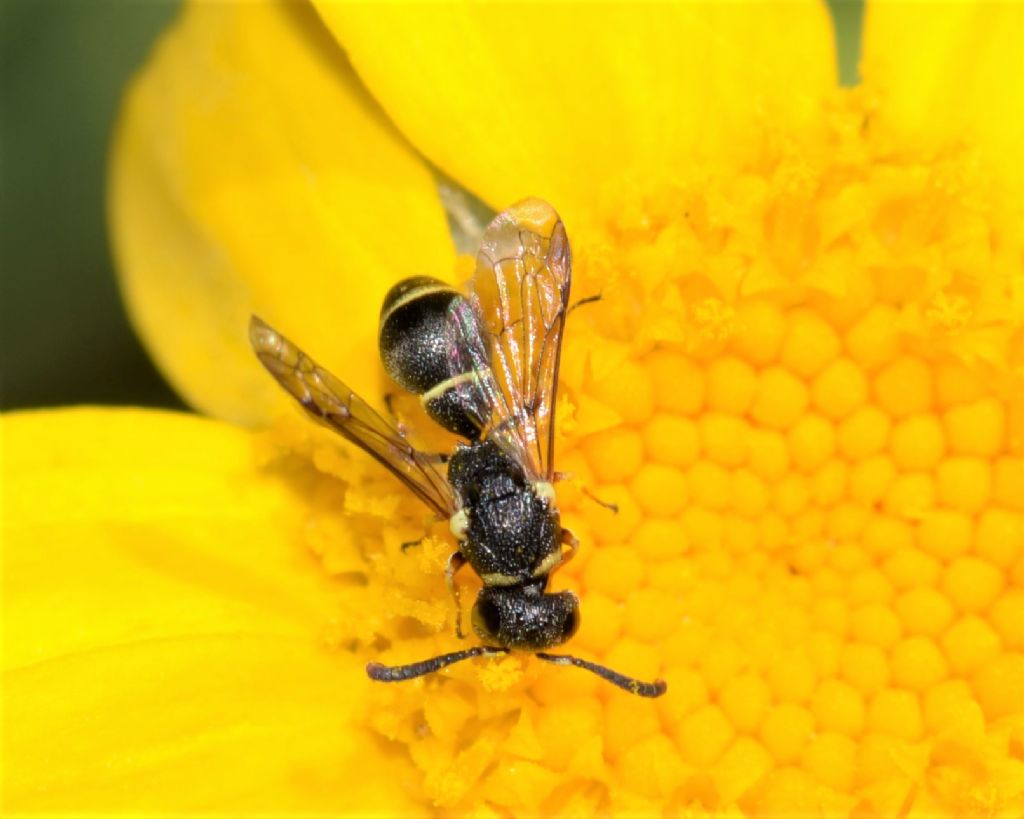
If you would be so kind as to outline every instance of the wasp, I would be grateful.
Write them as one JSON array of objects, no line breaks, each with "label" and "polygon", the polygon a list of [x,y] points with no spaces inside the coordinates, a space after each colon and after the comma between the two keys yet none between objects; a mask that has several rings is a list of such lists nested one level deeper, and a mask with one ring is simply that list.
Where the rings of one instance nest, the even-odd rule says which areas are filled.
[{"label": "wasp", "polygon": [[441,519],[447,519],[458,546],[447,563],[445,578],[457,608],[456,634],[463,637],[456,573],[467,563],[479,576],[483,585],[472,609],[472,626],[482,645],[397,667],[370,662],[365,670],[374,681],[395,682],[418,677],[470,658],[499,656],[511,651],[527,651],[544,661],[583,668],[634,694],[654,698],[668,690],[664,681],[644,682],[578,657],[546,652],[567,642],[580,626],[579,599],[570,591],[548,592],[550,574],[574,555],[579,542],[561,523],[554,490],[555,405],[563,331],[570,308],[571,250],[564,224],[549,203],[531,197],[498,214],[484,231],[472,280],[465,294],[437,279],[419,275],[401,281],[388,291],[380,313],[379,346],[384,369],[399,386],[416,395],[429,418],[459,438],[452,453],[439,455],[415,449],[402,428],[387,421],[338,378],[319,366],[295,345],[256,316],[250,320],[250,341],[261,363],[313,419],[340,434],[383,464]]}]

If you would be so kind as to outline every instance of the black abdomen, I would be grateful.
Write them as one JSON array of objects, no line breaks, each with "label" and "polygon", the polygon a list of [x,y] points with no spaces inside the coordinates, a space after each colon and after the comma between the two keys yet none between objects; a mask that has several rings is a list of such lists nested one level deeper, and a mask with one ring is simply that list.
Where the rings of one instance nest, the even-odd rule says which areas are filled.
[{"label": "black abdomen", "polygon": [[403,388],[421,396],[421,402],[431,418],[450,431],[471,440],[479,438],[481,424],[488,418],[481,418],[481,403],[475,389],[475,372],[461,371],[452,355],[457,343],[455,326],[451,318],[451,310],[466,299],[457,290],[434,278],[419,276],[405,279],[394,286],[385,297],[380,316],[379,344],[383,364],[390,377]]}]

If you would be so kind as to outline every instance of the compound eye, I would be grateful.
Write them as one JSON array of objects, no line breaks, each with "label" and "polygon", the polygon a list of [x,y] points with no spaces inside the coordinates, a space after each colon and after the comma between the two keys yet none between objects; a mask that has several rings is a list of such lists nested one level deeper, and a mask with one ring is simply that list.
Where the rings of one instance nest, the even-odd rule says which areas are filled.
[{"label": "compound eye", "polygon": [[473,628],[480,637],[491,640],[498,640],[498,634],[502,629],[502,616],[501,611],[492,599],[482,598],[473,607]]},{"label": "compound eye", "polygon": [[477,632],[484,638],[496,639],[501,627],[501,619],[499,607],[491,600],[484,598],[477,601],[473,610],[473,624]]},{"label": "compound eye", "polygon": [[574,607],[570,611],[563,625],[561,638],[563,642],[571,638],[576,632],[580,625],[580,618],[579,609]]}]

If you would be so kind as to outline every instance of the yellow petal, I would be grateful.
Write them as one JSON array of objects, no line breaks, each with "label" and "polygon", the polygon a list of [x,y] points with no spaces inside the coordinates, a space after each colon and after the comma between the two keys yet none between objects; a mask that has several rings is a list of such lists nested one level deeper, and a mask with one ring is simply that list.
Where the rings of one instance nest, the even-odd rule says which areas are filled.
[{"label": "yellow petal", "polygon": [[1024,6],[1018,3],[958,2],[920,4],[884,1],[869,3],[865,26],[862,76],[879,95],[879,118],[894,129],[899,139],[931,150],[962,140],[978,147],[990,169],[1020,192],[1024,189],[1024,107],[1024,59],[1019,46],[1024,38]]},{"label": "yellow petal", "polygon": [[360,390],[372,376],[377,313],[383,294],[399,277],[416,273],[449,274],[452,247],[432,176],[357,84],[343,55],[309,8],[285,2],[191,4],[165,36],[127,96],[113,151],[110,213],[123,290],[132,318],[161,369],[189,402],[212,415],[249,423],[265,420],[279,393],[255,362],[247,343],[248,314],[257,311],[332,367],[346,361],[345,373]]},{"label": "yellow petal", "polygon": [[393,783],[403,769],[353,724],[370,686],[353,654],[329,651],[323,635],[335,610],[339,586],[331,583],[302,544],[303,505],[286,484],[255,469],[252,436],[222,424],[185,415],[132,411],[79,410],[20,414],[4,418],[3,651],[5,721],[3,802],[8,811],[92,812],[245,810],[282,814],[303,811],[411,813],[414,807]]},{"label": "yellow petal", "polygon": [[753,150],[771,121],[773,129],[808,121],[836,80],[832,37],[825,6],[817,3],[743,4],[346,4],[323,0],[316,5],[372,92],[411,141],[439,166],[496,207],[530,194],[552,200],[570,221],[589,210],[608,178],[629,173],[642,189],[689,172],[699,155],[721,158]]}]

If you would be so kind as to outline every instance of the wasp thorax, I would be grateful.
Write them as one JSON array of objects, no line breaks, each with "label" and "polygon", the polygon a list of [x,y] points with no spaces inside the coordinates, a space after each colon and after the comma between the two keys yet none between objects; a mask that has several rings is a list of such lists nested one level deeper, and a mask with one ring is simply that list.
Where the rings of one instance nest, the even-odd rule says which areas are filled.
[{"label": "wasp thorax", "polygon": [[390,289],[383,302],[380,319],[379,344],[383,364],[390,377],[403,388],[419,395],[426,411],[436,422],[456,434],[474,440],[480,433],[479,402],[475,394],[475,372],[467,361],[464,372],[460,372],[454,352],[458,344],[456,323],[452,319],[453,310],[465,303],[465,296],[440,280],[423,275],[403,280]]},{"label": "wasp thorax", "polygon": [[486,587],[482,589],[473,608],[472,619],[474,630],[485,643],[513,649],[535,651],[560,645],[572,637],[579,625],[579,599],[571,592],[543,593],[544,580],[525,585],[509,587]]}]

